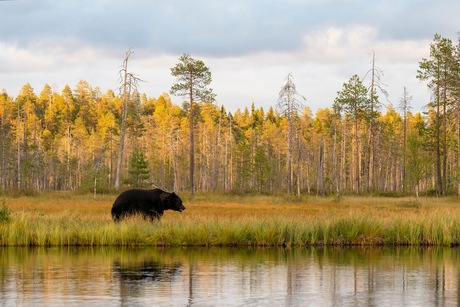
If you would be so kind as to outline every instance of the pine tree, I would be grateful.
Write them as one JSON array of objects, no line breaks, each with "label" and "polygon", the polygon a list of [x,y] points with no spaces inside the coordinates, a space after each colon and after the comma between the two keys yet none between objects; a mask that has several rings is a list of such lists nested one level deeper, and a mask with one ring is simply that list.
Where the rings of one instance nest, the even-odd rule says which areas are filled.
[{"label": "pine tree", "polygon": [[367,89],[356,74],[349,79],[348,83],[344,83],[342,91],[338,92],[338,95],[335,101],[336,106],[347,115],[349,115],[353,122],[354,153],[354,189],[357,194],[359,194],[361,189],[361,177],[360,167],[361,155],[360,132],[361,134],[360,123],[365,118],[368,113],[369,103],[368,93]]},{"label": "pine tree", "polygon": [[417,78],[423,81],[428,81],[428,87],[434,92],[434,101],[429,104],[436,112],[435,124],[436,142],[436,166],[437,190],[440,195],[446,195],[447,189],[447,120],[450,97],[450,88],[455,70],[454,50],[451,39],[442,38],[439,34],[435,34],[434,41],[430,46],[430,59],[423,59],[419,64],[419,68]]},{"label": "pine tree", "polygon": [[149,172],[148,162],[144,153],[144,152],[138,149],[135,149],[131,157],[130,162],[129,174],[128,178],[124,180],[125,184],[135,187],[142,188],[149,186],[150,170]]},{"label": "pine tree", "polygon": [[194,194],[195,188],[194,178],[195,168],[195,150],[194,131],[195,127],[194,120],[194,106],[197,101],[206,102],[213,102],[215,98],[215,94],[212,93],[212,89],[208,88],[208,86],[212,81],[210,69],[202,61],[193,59],[189,54],[183,54],[179,59],[180,62],[175,67],[171,68],[171,75],[177,78],[177,83],[173,84],[170,90],[171,94],[186,97],[189,99],[189,106],[190,146],[190,189],[192,194]]}]

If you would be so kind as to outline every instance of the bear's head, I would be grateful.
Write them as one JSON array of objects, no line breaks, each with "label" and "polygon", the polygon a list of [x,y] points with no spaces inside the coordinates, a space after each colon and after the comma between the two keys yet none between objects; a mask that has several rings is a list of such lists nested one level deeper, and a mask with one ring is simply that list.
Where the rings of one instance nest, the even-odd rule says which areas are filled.
[{"label": "bear's head", "polygon": [[180,197],[173,192],[171,193],[165,193],[167,192],[163,193],[161,197],[163,201],[164,209],[166,210],[168,209],[181,212],[185,210],[185,206],[184,206]]}]

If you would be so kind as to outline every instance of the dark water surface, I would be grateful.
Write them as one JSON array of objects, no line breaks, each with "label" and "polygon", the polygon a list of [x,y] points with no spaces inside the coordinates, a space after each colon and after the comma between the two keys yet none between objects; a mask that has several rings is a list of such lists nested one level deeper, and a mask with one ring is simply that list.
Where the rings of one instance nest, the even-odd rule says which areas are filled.
[{"label": "dark water surface", "polygon": [[294,249],[210,248],[18,248],[0,248],[0,305],[5,306],[225,306],[442,306],[457,306],[460,301],[460,250],[456,248],[301,248]]}]

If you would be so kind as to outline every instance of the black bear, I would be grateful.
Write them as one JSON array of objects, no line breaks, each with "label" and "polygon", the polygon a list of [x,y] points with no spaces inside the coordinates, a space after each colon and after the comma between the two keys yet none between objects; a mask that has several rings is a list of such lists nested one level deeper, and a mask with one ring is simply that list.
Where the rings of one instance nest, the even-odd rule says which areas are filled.
[{"label": "black bear", "polygon": [[151,220],[158,219],[163,215],[164,211],[170,209],[176,211],[182,212],[185,208],[180,197],[174,193],[169,193],[159,189],[148,190],[136,189],[133,189],[122,192],[116,199],[111,210],[112,217],[114,221],[118,221],[129,215],[139,214]]}]

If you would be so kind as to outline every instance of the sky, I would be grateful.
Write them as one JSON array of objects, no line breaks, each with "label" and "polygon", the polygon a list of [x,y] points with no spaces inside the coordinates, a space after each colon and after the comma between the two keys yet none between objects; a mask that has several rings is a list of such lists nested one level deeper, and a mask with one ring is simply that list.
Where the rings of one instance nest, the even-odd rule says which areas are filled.
[{"label": "sky", "polygon": [[[99,87],[104,94],[108,89],[117,90],[120,86],[118,73],[128,50],[134,51],[129,60],[128,70],[144,81],[140,84],[139,91],[154,99],[169,91],[175,80],[170,71],[179,61],[179,57],[185,53],[195,59],[203,61],[211,70],[213,80],[210,86],[216,95],[216,104],[232,112],[254,105],[266,109],[277,104],[280,90],[286,82],[287,75],[292,74],[297,92],[306,98],[305,105],[313,111],[331,106],[344,85],[355,73],[369,86],[373,51],[382,86],[387,92],[389,97],[379,94],[383,106],[398,106],[405,86],[412,97],[410,103],[414,112],[423,111],[430,98],[426,83],[415,79],[420,60],[429,57],[429,46],[436,33],[458,42],[460,0],[248,0],[110,0],[0,0],[0,90],[5,89],[10,96],[15,97],[26,83],[30,83],[38,96],[46,83],[60,93],[66,84],[73,89],[80,80],[86,81],[93,87]],[[185,98],[172,96],[173,102],[180,105]]]}]

